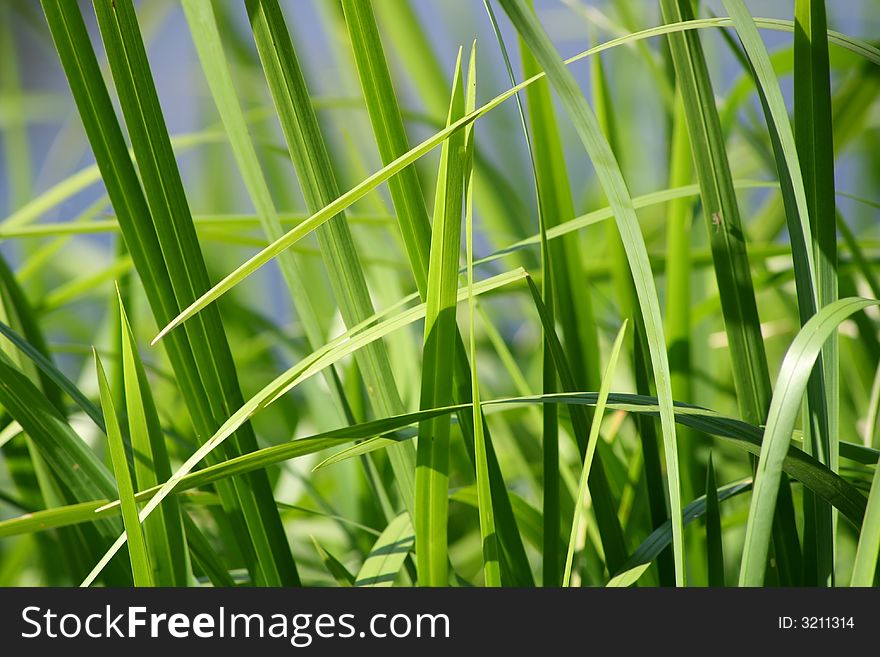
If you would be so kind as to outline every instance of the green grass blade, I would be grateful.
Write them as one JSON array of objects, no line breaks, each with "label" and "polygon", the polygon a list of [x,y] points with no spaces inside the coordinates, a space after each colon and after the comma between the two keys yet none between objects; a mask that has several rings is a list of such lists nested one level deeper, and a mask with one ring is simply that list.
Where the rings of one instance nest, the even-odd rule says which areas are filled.
[{"label": "green grass blade", "polygon": [[353,586],[356,579],[340,561],[323,547],[313,536],[312,541],[316,551],[321,559],[322,562],[327,570],[340,586]]},{"label": "green grass blade", "polygon": [[[365,101],[382,161],[386,165],[410,150],[404,124],[371,5],[367,0],[343,0],[342,5]],[[409,165],[387,181],[417,288],[423,295],[427,289],[427,278],[431,231],[424,199],[416,169]]]},{"label": "green grass blade", "polygon": [[[397,329],[425,317],[426,305],[421,304],[406,311],[396,313],[388,312],[370,317],[346,332],[276,378],[234,412],[220,428],[162,485],[141,512],[142,522],[193,468],[221,445],[254,415],[276,401],[303,381],[361,348]],[[485,293],[525,277],[525,271],[517,270],[481,282],[474,287],[475,293]],[[105,564],[125,543],[124,537],[120,537],[101,559]],[[458,301],[467,299],[467,288],[458,291]],[[380,321],[385,314],[391,316]]]},{"label": "green grass blade", "polygon": [[[365,441],[325,459],[319,467],[386,447],[389,440],[408,440],[416,436],[414,431],[404,429],[430,418],[472,409],[472,404],[468,403],[442,408],[424,410],[350,426],[263,449],[180,476],[170,483],[136,494],[137,501],[152,504],[155,497],[199,487],[288,460],[359,440]],[[794,445],[790,445],[782,463],[783,470],[839,509],[854,526],[861,526],[865,513],[865,498],[856,488]],[[694,406],[676,404],[676,421],[684,426],[722,439],[734,446],[756,455],[760,453],[763,433],[761,428]],[[39,512],[0,522],[0,537],[103,519],[119,512],[119,502],[95,501]],[[550,403],[577,406],[596,406],[598,393],[559,393],[552,395],[503,398],[482,401],[484,409],[511,410],[524,406]],[[617,411],[655,415],[660,413],[656,398],[622,393],[610,393],[607,408]],[[865,463],[877,463],[878,452],[864,450],[846,454]],[[665,532],[670,533],[671,524],[667,520]],[[860,446],[841,443],[857,450]]]},{"label": "green grass blade", "polygon": [[[463,176],[465,187],[466,264],[467,270],[469,357],[472,364],[471,377],[477,500],[483,556],[484,584],[489,587],[498,587],[502,584],[499,560],[498,538],[496,533],[495,518],[482,413],[475,330],[475,307],[473,265],[473,189],[474,181],[472,161],[475,141],[475,131],[472,126],[466,134],[467,143],[465,170]],[[476,96],[476,42],[470,55],[465,112],[474,110]]]},{"label": "green grass blade", "polygon": [[[814,314],[819,306],[815,252],[820,252],[814,239],[812,225],[816,220],[811,217],[795,140],[780,87],[773,71],[769,56],[753,21],[745,6],[737,0],[731,0],[727,5],[757,84],[760,99],[770,133],[772,148],[780,181],[793,258],[799,315],[802,325]],[[833,526],[831,510],[827,505],[818,504],[808,495],[804,498],[805,512],[804,548],[806,581],[829,585],[833,583]],[[824,387],[828,377],[824,370],[825,361],[823,356],[807,387],[808,449],[826,463],[830,463],[831,446],[829,404],[833,403]]]},{"label": "green grass blade", "polygon": [[[814,272],[818,309],[838,299],[837,270],[837,229],[834,181],[834,155],[828,43],[824,0],[797,0],[795,7],[794,71],[795,123],[795,142],[800,163],[813,240]],[[838,339],[835,331],[822,351],[823,407],[813,424],[818,423],[818,448],[810,446],[833,470],[837,470],[839,458],[838,446],[840,393],[839,388],[839,354]],[[817,547],[820,557],[819,581],[833,582],[833,563],[836,540],[836,517],[829,518],[828,506],[820,506],[816,510]]]},{"label": "green grass blade", "polygon": [[[119,324],[121,335],[122,375],[126,413],[128,421],[128,432],[134,457],[134,475],[138,490],[151,488],[171,477],[171,465],[164,441],[164,436],[150,389],[150,384],[139,355],[136,342],[126,314],[122,297],[118,295]],[[179,556],[185,555],[186,543],[181,522],[179,502],[169,498],[144,524],[143,530],[150,552],[156,586],[184,586],[187,582],[187,562]]]},{"label": "green grass blade", "polygon": [[644,243],[629,193],[617,163],[593,113],[571,74],[565,67],[542,27],[522,3],[511,0],[501,0],[502,5],[544,69],[575,125],[577,131],[595,166],[597,175],[613,208],[622,239],[626,247],[645,327],[661,410],[661,422],[666,460],[668,489],[675,540],[673,548],[677,585],[684,586],[685,580],[677,451],[669,377],[669,369],[658,299]]},{"label": "green grass blade", "polygon": [[138,517],[138,509],[134,497],[134,490],[121,430],[110,391],[110,386],[99,357],[96,351],[94,355],[95,360],[102,408],[107,422],[107,436],[117,484],[124,526],[128,539],[130,559],[135,586],[146,587],[154,586],[153,574],[143,532]]},{"label": "green grass blade", "polygon": [[[275,206],[255,148],[249,133],[246,116],[239,103],[234,83],[224,51],[221,38],[211,2],[185,0],[183,7],[203,70],[226,131],[233,153],[257,215],[261,228],[270,241],[278,239],[283,233],[282,219]],[[305,329],[308,341],[312,344],[320,344],[323,340],[323,335],[302,273],[292,253],[278,255],[278,264],[285,282],[289,289],[297,314]],[[328,385],[338,396],[343,392],[336,384],[338,378],[329,373],[327,379]]]},{"label": "green grass blade", "polygon": [[[383,164],[387,166],[410,150],[388,67],[370,3],[363,0],[344,0],[343,10],[368,113]],[[428,277],[431,228],[415,168],[408,165],[387,181],[404,240],[404,245],[420,296],[425,299]],[[483,427],[488,472],[497,519],[498,537],[503,551],[501,566],[513,584],[524,586],[532,584],[528,563],[487,427]],[[454,356],[455,399],[460,402],[472,400],[472,372],[463,340],[457,334]],[[467,415],[459,415],[459,423],[467,449],[477,445],[476,433],[478,429]],[[415,20],[410,14],[407,2],[394,3],[393,10],[404,17],[404,24]],[[410,64],[430,69],[435,60],[427,55]],[[395,20],[391,31],[403,30],[399,36],[410,38],[414,35]],[[479,205],[481,200],[480,177],[471,185]],[[378,4],[375,8],[379,13],[392,7]],[[474,467],[479,467],[473,453]],[[436,79],[444,78],[441,72]],[[444,109],[448,99],[443,99]]]},{"label": "green grass blade", "polygon": [[587,483],[592,462],[610,389],[626,330],[628,322],[624,321],[613,344],[598,395],[589,435],[586,454],[580,478],[577,496],[575,500],[575,512],[572,522],[565,565],[562,580],[562,587],[570,586],[572,567],[578,534],[582,523],[586,523],[587,489]]},{"label": "green grass blade", "polygon": [[607,588],[623,588],[628,587],[636,583],[644,573],[650,566],[650,562],[637,566],[612,577],[606,585]]},{"label": "green grass blade", "polygon": [[711,453],[707,466],[705,501],[705,532],[708,574],[708,586],[713,587],[724,587],[724,562],[718,492],[715,479],[715,472]]},{"label": "green grass blade", "polygon": [[[465,147],[464,134],[457,133],[443,144],[437,181],[428,275],[420,404],[422,409],[446,405],[452,401],[453,371],[449,353],[454,346],[456,323],[455,291],[457,286],[462,217],[462,207],[465,164],[461,155]],[[419,582],[421,586],[446,586],[448,582],[447,530],[449,447],[450,424],[447,415],[420,423],[415,484],[416,498],[414,521],[416,536],[416,559]],[[464,91],[461,76],[461,51],[458,53],[447,123],[451,124],[464,113]]]},{"label": "green grass blade", "polygon": [[[732,369],[738,404],[743,418],[753,424],[765,421],[771,397],[770,379],[743,230],[713,90],[699,37],[695,32],[669,34],[668,38],[684,107],[684,111],[707,225],[718,287],[722,291],[721,302],[731,359],[735,365]],[[691,3],[685,0],[660,0],[664,20],[670,23],[693,20]]]},{"label": "green grass blade", "polygon": [[806,323],[788,349],[778,377],[768,418],[755,480],[755,488],[752,498],[739,579],[741,586],[760,586],[763,581],[781,470],[781,462],[785,455],[807,383],[824,342],[843,320],[858,311],[880,302],[854,298],[839,300],[822,309]]},{"label": "green grass blade", "polygon": [[413,528],[408,514],[404,513],[392,520],[377,539],[368,556],[357,575],[354,586],[359,587],[391,587],[394,582],[408,555],[414,548],[415,538]]},{"label": "green grass blade", "polygon": [[[210,286],[205,264],[200,251],[179,172],[176,164],[151,74],[134,7],[130,0],[94,0],[95,12],[143,183],[143,187],[177,301],[183,305]],[[249,530],[246,539],[253,543],[255,578],[259,583],[295,585],[299,582],[296,568],[274,503],[268,479],[262,473],[234,483],[241,512]],[[223,406],[234,406],[242,399],[230,350],[218,312],[213,312],[191,327],[193,354],[201,375],[200,393],[208,398],[214,419],[223,413]],[[233,438],[230,447],[239,453],[256,448],[255,436],[248,425]]]}]

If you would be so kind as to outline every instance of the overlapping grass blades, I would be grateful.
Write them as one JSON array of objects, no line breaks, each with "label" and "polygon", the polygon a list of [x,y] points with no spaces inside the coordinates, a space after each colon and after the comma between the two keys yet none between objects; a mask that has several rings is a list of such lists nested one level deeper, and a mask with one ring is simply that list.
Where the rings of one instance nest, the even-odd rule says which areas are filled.
[{"label": "overlapping grass blades", "polygon": [[[71,3],[48,0],[43,3],[44,12],[93,151],[127,243],[158,322],[168,321],[209,283],[158,104],[131,2],[98,1],[95,6],[138,162],[138,168],[145,187],[141,188],[107,91],[79,8]],[[241,399],[234,367],[216,308],[165,345],[198,434],[210,435],[229,407],[235,407]],[[298,577],[264,473],[254,473],[246,479],[223,485],[219,491],[233,520],[253,530],[236,532],[255,583],[296,584]],[[254,450],[256,443],[251,429],[244,425],[232,445],[231,453]]]},{"label": "overlapping grass blades", "polygon": [[580,90],[537,20],[521,2],[502,0],[501,4],[543,68],[574,123],[576,129],[594,164],[597,175],[615,213],[622,239],[627,247],[627,253],[644,323],[661,411],[661,421],[666,462],[670,512],[673,526],[676,585],[684,586],[685,582],[677,447],[673,420],[668,361],[655,285],[630,195],[607,141],[602,134],[595,117]]}]

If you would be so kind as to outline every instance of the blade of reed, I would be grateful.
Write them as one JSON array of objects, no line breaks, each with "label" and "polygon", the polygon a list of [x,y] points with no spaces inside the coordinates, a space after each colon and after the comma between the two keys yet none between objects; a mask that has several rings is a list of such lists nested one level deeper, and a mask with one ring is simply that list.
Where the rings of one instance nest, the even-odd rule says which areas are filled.
[{"label": "blade of reed", "polygon": [[128,539],[130,560],[135,587],[154,587],[153,574],[145,538],[138,517],[138,510],[134,495],[134,489],[120,426],[110,391],[110,385],[96,350],[94,353],[101,403],[107,426],[107,436],[121,507],[123,522]]},{"label": "blade of reed", "polygon": [[[557,587],[561,578],[559,572],[561,549],[560,535],[561,525],[560,498],[561,488],[559,453],[559,425],[557,408],[553,405],[542,408],[542,515],[543,523],[542,568],[542,584],[546,587]],[[550,325],[555,326],[554,274],[546,234],[546,212],[538,175],[537,164],[521,98],[517,93],[516,103],[529,157],[536,194],[541,252],[540,257],[542,296]],[[557,377],[546,336],[542,341],[542,392],[546,394],[556,392],[558,388]],[[483,0],[504,60],[510,84],[516,87],[516,81],[508,53],[490,2]]]},{"label": "blade of reed", "polygon": [[340,561],[323,547],[313,536],[312,541],[316,551],[321,559],[323,564],[327,570],[340,586],[353,586],[356,579]]},{"label": "blade of reed", "polygon": [[763,582],[770,539],[770,531],[778,493],[782,459],[789,445],[792,430],[801,405],[803,395],[821,349],[827,338],[842,321],[859,310],[880,304],[880,302],[849,297],[830,304],[811,317],[798,333],[787,352],[778,376],[765,430],[750,509],[739,579],[740,586],[760,586]]},{"label": "blade of reed", "polygon": [[[609,254],[611,278],[621,317],[633,317],[632,367],[634,372],[637,393],[650,394],[651,369],[645,355],[649,351],[645,337],[645,327],[638,308],[637,293],[625,246],[615,223],[609,223],[606,227],[606,249]],[[642,452],[643,471],[648,492],[648,506],[652,528],[656,528],[668,518],[668,513],[661,460],[657,439],[656,424],[651,417],[640,416],[635,419]],[[601,56],[590,59],[591,84],[593,100],[597,121],[613,152],[621,152],[621,137]],[[662,586],[674,585],[674,565],[669,552],[658,557],[657,563],[659,579]]]},{"label": "blade of reed", "polygon": [[674,536],[673,549],[677,585],[683,586],[685,582],[678,461],[671,393],[669,387],[669,369],[658,299],[644,243],[629,193],[618,165],[593,113],[571,74],[565,67],[555,48],[541,26],[521,1],[501,0],[501,4],[543,68],[575,125],[577,131],[595,167],[596,173],[615,212],[615,218],[625,245],[644,323],[661,410],[661,422],[667,471],[667,483]]},{"label": "blade of reed", "polygon": [[[437,180],[428,275],[420,399],[420,408],[429,408],[447,405],[452,401],[453,371],[449,353],[454,346],[456,319],[456,293],[461,236],[462,208],[465,166],[463,154],[466,146],[463,133],[457,133],[443,144]],[[447,415],[420,423],[417,449],[415,523],[418,583],[422,586],[446,586],[449,582],[447,544],[449,444],[450,422]],[[464,86],[461,75],[461,48],[456,61],[447,124],[451,124],[465,112]],[[468,71],[476,69],[473,62]]]},{"label": "blade of reed", "polygon": [[[622,574],[631,571],[640,565],[651,563],[670,543],[672,539],[671,524],[668,520],[664,525],[656,529],[634,552],[620,572]],[[716,490],[716,497],[719,502],[725,501],[752,489],[752,479],[747,479],[722,486]],[[684,512],[684,523],[689,524],[706,513],[708,504],[706,496],[701,496],[685,507]]]},{"label": "blade of reed", "polygon": [[[709,234],[718,288],[724,291],[721,302],[731,359],[735,365],[732,369],[740,412],[746,421],[757,424],[765,420],[771,397],[770,381],[743,230],[714,95],[699,37],[695,32],[670,34],[668,40],[683,102],[685,119],[701,193],[704,214]],[[688,0],[661,0],[660,4],[664,20],[670,23],[693,20],[693,12]]]},{"label": "blade of reed", "polygon": [[880,467],[876,467],[873,476],[863,523],[861,528],[850,582],[850,586],[869,587],[874,585],[877,564],[880,557]]},{"label": "blade of reed", "polygon": [[414,531],[408,513],[403,513],[392,520],[377,539],[357,575],[354,583],[355,587],[388,587],[392,586],[409,553],[413,550],[415,541]]},{"label": "blade of reed", "polygon": [[[770,134],[772,148],[780,181],[787,225],[792,248],[799,317],[803,326],[819,307],[816,261],[817,244],[814,239],[812,225],[815,221],[811,216],[796,146],[783,97],[765,46],[747,9],[739,0],[729,0],[726,4],[745,52],[744,58],[754,77]],[[830,507],[817,502],[809,494],[804,498],[805,514],[804,547],[804,573],[807,583],[833,584],[834,557],[833,522]],[[818,365],[808,384],[805,415],[808,431],[807,448],[825,463],[830,463],[831,437],[829,433],[829,401],[823,359]]]},{"label": "blade of reed", "polygon": [[[397,304],[388,311],[368,318],[304,359],[280,375],[246,402],[188,459],[173,474],[158,490],[141,511],[140,516],[143,522],[156,507],[194,467],[232,435],[256,413],[276,401],[303,381],[390,332],[424,317],[427,305],[422,304],[403,312],[394,313],[401,304]],[[475,292],[484,293],[525,277],[525,272],[520,269],[482,281],[475,288]],[[105,554],[97,568],[108,562],[125,543],[125,536],[118,539]],[[458,300],[462,301],[467,298],[467,289],[458,292]],[[114,502],[105,506],[109,508],[118,504]],[[392,315],[381,321],[385,315]]]},{"label": "blade of reed", "polygon": [[[69,392],[75,400],[86,400],[79,390],[54,367],[46,342],[32,307],[4,258],[0,255],[0,320],[0,332],[6,339],[0,339],[0,348],[36,385],[53,407],[65,414],[62,392]],[[19,439],[11,435],[3,441],[3,456],[9,475],[23,503],[33,510],[75,500],[71,496],[56,492],[58,479],[46,464],[32,438],[23,433]],[[62,531],[57,541],[44,537],[37,540],[37,545],[50,582],[55,574],[62,578],[87,571],[91,556],[101,545],[94,541],[95,536],[87,537],[74,532]],[[66,390],[62,380],[70,384]],[[6,428],[16,424],[13,420]],[[61,378],[53,377],[53,372]]]},{"label": "blade of reed", "polygon": [[587,522],[587,483],[601,426],[603,416],[614,374],[626,331],[627,321],[625,320],[618,333],[612,346],[605,372],[601,383],[591,424],[586,453],[580,479],[577,495],[575,501],[575,510],[572,522],[565,565],[562,580],[562,586],[567,587],[571,585],[571,573],[577,539],[582,523]]},{"label": "blade of reed", "polygon": [[[813,251],[817,309],[837,300],[837,226],[835,202],[833,130],[826,14],[824,0],[797,0],[795,7],[794,66],[794,92],[795,142],[800,164],[812,232],[812,244],[806,246]],[[835,331],[822,350],[823,394],[825,421],[817,417],[819,445],[807,444],[832,470],[837,470],[839,458],[838,444],[840,395],[839,386],[839,354],[838,339]],[[836,516],[829,517],[830,509],[824,504],[814,509],[818,551],[820,556],[817,577],[820,582],[833,582],[833,564],[836,540]],[[814,501],[808,498],[804,499],[808,506]]]},{"label": "blade of reed", "polygon": [[[473,264],[473,196],[474,188],[473,155],[475,147],[475,129],[472,125],[466,132],[466,150],[463,176],[465,205],[466,255],[468,298],[468,319],[469,355],[471,364],[471,379],[477,500],[482,548],[484,577],[484,585],[488,587],[498,587],[502,584],[499,557],[498,538],[496,532],[495,517],[482,413],[479,377],[478,373],[475,322],[475,306]],[[476,103],[476,42],[474,42],[470,55],[464,112],[472,112]]]},{"label": "blade of reed", "polygon": [[[171,467],[162,429],[144,367],[137,349],[137,344],[126,314],[123,298],[119,292],[118,299],[122,363],[121,369],[129,436],[134,459],[134,476],[138,490],[151,488],[171,477]],[[157,586],[185,586],[188,579],[186,556],[186,546],[179,502],[173,498],[165,501],[144,524],[143,529],[149,551],[154,581]],[[112,405],[112,397],[107,401]]]}]

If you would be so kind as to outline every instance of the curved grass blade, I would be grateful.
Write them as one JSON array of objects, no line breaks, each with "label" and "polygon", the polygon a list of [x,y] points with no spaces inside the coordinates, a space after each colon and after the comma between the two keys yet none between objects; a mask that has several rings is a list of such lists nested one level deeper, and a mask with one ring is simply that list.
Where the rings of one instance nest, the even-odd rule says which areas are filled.
[{"label": "curved grass blade", "polygon": [[878,560],[880,556],[880,467],[876,467],[874,472],[863,524],[862,524],[851,578],[850,586],[870,587],[874,585],[875,576]]},{"label": "curved grass blade", "polygon": [[[281,8],[276,0],[246,0],[246,6],[258,52],[309,212],[317,213],[339,195],[333,168]],[[358,252],[341,208],[315,227],[323,261],[344,322],[350,327],[375,314]],[[399,413],[403,408],[384,342],[376,341],[355,355],[371,404],[379,415]],[[389,453],[396,481],[407,509],[412,513],[414,501],[415,454],[411,444],[393,448]]]},{"label": "curved grass blade", "polygon": [[[41,4],[94,154],[124,236],[155,317],[160,324],[177,314],[182,302],[194,297],[199,286],[191,283],[201,281],[202,288],[209,285],[192,226],[186,215],[188,211],[168,143],[130,1],[111,3],[104,1],[96,5],[116,61],[117,85],[121,87],[138,151],[142,151],[139,163],[149,188],[155,216],[147,203],[114,110],[82,16],[77,4],[54,0],[46,0]],[[236,378],[218,314],[212,313],[164,345],[198,435],[210,435],[220,422],[222,404],[238,407]],[[280,538],[280,521],[272,525],[272,514],[277,516],[263,472],[248,481],[227,482],[219,487],[227,514],[240,531],[234,532],[247,564],[255,571],[271,567],[275,559],[269,556],[258,565],[242,515],[259,525],[266,520]],[[140,64],[138,75],[128,75],[124,45],[132,47],[131,56]],[[114,21],[117,10],[125,13],[127,41],[119,36]],[[143,120],[142,105],[133,102],[139,90],[144,92],[143,100],[152,108],[151,121]],[[248,426],[238,434],[248,452],[257,447]],[[176,203],[177,222],[171,220],[163,175]],[[250,484],[260,489],[261,507],[257,512]],[[295,581],[295,566],[291,566],[288,549],[287,574],[285,581]],[[177,240],[179,233],[189,237],[185,256]],[[162,151],[164,166],[155,166],[154,147]],[[280,541],[275,541],[281,561],[285,558]],[[242,512],[243,505],[249,505],[247,515]],[[263,535],[263,531],[254,531],[253,537]]]},{"label": "curved grass blade", "polygon": [[[363,442],[334,454],[315,467],[321,467],[374,450],[384,448],[387,440],[409,440],[416,434],[407,428],[429,418],[471,409],[471,403],[419,411],[350,426],[262,449],[185,475],[174,481],[171,490],[177,494],[234,476],[359,440]],[[783,470],[838,508],[854,526],[861,526],[865,512],[865,499],[852,485],[794,445],[790,445],[782,464]],[[0,522],[0,538],[101,519],[119,513],[119,503],[101,499],[56,509],[51,509]],[[757,455],[761,449],[763,430],[742,421],[722,416],[699,407],[676,403],[676,421],[684,426],[721,438],[740,448]],[[497,407],[498,411],[536,404],[552,403],[579,406],[596,406],[598,393],[559,393],[554,395],[505,398],[482,401],[483,411]],[[607,408],[619,411],[657,415],[659,411],[656,398],[625,393],[610,393]],[[138,502],[148,502],[165,490],[164,485],[136,494]],[[853,454],[866,463],[876,463],[877,451],[862,454],[863,449]],[[668,522],[665,531],[671,531]]]},{"label": "curved grass blade", "polygon": [[338,559],[330,553],[313,537],[312,539],[314,547],[326,569],[341,586],[353,586],[356,579]]},{"label": "curved grass blade", "polygon": [[855,298],[848,298],[833,303],[822,309],[805,324],[789,347],[779,373],[762,443],[747,527],[739,580],[741,586],[760,586],[763,582],[770,539],[770,534],[782,468],[781,464],[790,443],[791,434],[813,366],[826,339],[842,321],[854,313],[880,302]]},{"label": "curved grass blade", "polygon": [[[368,112],[383,164],[387,165],[410,150],[388,67],[370,3],[365,0],[344,0],[343,5],[348,33],[352,43],[356,65]],[[419,294],[424,301],[426,294],[431,243],[431,228],[415,168],[409,165],[387,180],[403,238],[406,252]],[[488,473],[497,520],[496,527],[500,544],[502,574],[516,586],[529,586],[533,583],[528,562],[487,427],[483,426]],[[472,371],[464,343],[457,331],[453,360],[455,388],[453,397],[460,402],[472,400]],[[459,414],[459,425],[469,452],[476,447],[476,428],[471,417],[472,413]],[[477,204],[481,203],[479,165],[476,160],[473,188]],[[394,9],[407,20],[413,19],[405,2],[397,2]],[[428,55],[408,64],[430,68],[434,60]],[[392,29],[401,30],[401,25],[395,22]],[[442,73],[438,73],[435,79],[443,79]],[[447,99],[442,99],[442,106],[446,107]],[[473,452],[474,468],[478,467]],[[478,155],[475,144],[474,159]],[[488,196],[498,191],[489,190]]]}]

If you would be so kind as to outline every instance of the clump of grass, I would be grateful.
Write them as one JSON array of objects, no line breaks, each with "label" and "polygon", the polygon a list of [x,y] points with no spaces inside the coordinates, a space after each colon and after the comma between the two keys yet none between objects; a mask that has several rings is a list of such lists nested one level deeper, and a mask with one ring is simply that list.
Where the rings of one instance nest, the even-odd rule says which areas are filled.
[{"label": "clump of grass", "polygon": [[[867,40],[832,30],[849,8],[797,0],[791,21],[753,16],[741,0],[724,0],[727,17],[701,16],[689,0],[662,0],[642,17],[617,1],[600,10],[575,0],[564,8],[597,45],[566,60],[542,9],[524,0],[485,0],[457,44],[430,37],[437,3],[345,0],[322,13],[339,78],[317,80],[314,54],[277,0],[247,0],[243,8],[186,0],[167,19],[182,21],[191,33],[200,129],[188,135],[170,135],[165,118],[178,108],[156,90],[169,72],[153,66],[146,12],[129,0],[93,0],[94,17],[76,2],[42,0],[43,24],[24,1],[0,9],[0,121],[8,203],[0,228],[0,556],[0,584],[417,586],[874,585],[880,548],[878,262],[874,161],[859,145],[875,138],[868,121],[877,99],[880,51]],[[36,100],[18,54],[18,21],[46,34],[69,86],[49,99],[86,136],[80,145],[96,162],[46,183],[31,174],[42,155],[27,136]],[[739,67],[732,87],[713,68],[719,57]],[[790,33],[770,50],[763,31]],[[793,76],[793,103],[782,92]]]}]

